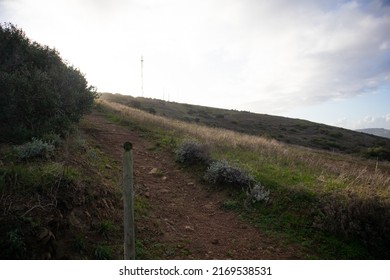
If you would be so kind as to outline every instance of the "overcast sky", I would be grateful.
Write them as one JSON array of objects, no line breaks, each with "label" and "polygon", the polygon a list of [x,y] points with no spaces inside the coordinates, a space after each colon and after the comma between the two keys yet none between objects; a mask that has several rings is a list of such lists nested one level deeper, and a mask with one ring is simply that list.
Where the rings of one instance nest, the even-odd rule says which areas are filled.
[{"label": "overcast sky", "polygon": [[141,54],[144,59],[144,96],[181,102],[300,118],[349,128],[382,127],[390,129],[390,1],[288,0],[95,0],[0,0],[0,22],[11,22],[24,30],[27,36],[40,43],[56,48],[63,58],[79,68],[99,91],[115,92],[137,96],[141,96]]}]

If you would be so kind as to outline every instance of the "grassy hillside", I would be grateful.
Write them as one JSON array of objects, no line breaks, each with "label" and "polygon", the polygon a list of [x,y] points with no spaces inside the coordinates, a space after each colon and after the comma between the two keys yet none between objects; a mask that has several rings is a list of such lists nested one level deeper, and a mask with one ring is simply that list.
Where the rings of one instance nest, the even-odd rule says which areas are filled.
[{"label": "grassy hillside", "polygon": [[311,122],[305,120],[288,118],[261,114],[257,114],[244,111],[228,110],[172,102],[168,102],[156,99],[144,98],[105,93],[100,97],[105,100],[119,103],[134,108],[140,109],[157,115],[192,123],[202,124],[211,127],[217,127],[252,135],[275,139],[282,142],[306,147],[315,148],[352,154],[358,154],[374,158],[381,157],[390,159],[390,139],[388,139],[354,131]]},{"label": "grassy hillside", "polygon": [[[226,173],[232,172],[225,181],[232,182],[237,177],[244,178],[252,178],[269,192],[269,203],[254,203],[248,199],[248,188],[234,183],[227,186],[222,183],[221,187],[227,187],[232,193],[229,199],[225,200],[222,205],[227,211],[235,211],[249,222],[259,227],[262,231],[277,236],[281,236],[288,242],[299,243],[306,248],[315,249],[317,257],[336,259],[389,258],[390,245],[388,237],[390,225],[390,165],[387,161],[380,162],[342,153],[304,148],[293,145],[288,145],[272,139],[199,124],[176,120],[150,113],[121,104],[102,101],[101,104],[111,120],[139,130],[155,142],[155,149],[166,149],[173,152],[181,147],[184,139],[192,139],[205,146],[209,152],[212,163],[224,162],[232,167],[221,171],[217,176],[227,176]],[[199,180],[208,180],[206,175],[216,169],[209,164],[201,163],[190,169],[199,175]],[[188,105],[171,104],[181,109]],[[144,104],[133,103],[136,107]]]},{"label": "grassy hillside", "polygon": [[[121,190],[117,186],[116,178],[121,178],[120,166],[101,151],[95,141],[81,130],[74,128],[73,133],[65,139],[57,138],[56,142],[47,142],[36,139],[23,145],[17,146],[0,142],[0,259],[120,259],[122,255],[122,232],[117,225],[121,225]],[[84,121],[83,126],[89,126]]]}]

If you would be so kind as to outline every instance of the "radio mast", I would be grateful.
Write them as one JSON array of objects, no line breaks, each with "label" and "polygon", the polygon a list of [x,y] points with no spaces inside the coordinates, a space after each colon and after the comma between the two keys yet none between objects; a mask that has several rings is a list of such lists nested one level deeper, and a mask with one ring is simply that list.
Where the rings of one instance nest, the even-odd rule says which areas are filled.
[{"label": "radio mast", "polygon": [[143,63],[144,59],[143,61],[143,56],[141,56],[141,94],[142,98],[144,95],[144,91],[143,78]]}]

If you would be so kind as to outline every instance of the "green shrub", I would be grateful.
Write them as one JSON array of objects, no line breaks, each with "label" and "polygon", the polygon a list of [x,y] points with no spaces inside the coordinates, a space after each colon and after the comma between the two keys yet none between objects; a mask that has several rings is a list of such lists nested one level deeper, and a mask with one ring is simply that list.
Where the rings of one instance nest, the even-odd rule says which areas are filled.
[{"label": "green shrub", "polygon": [[76,236],[72,243],[72,247],[75,252],[80,253],[81,253],[86,250],[87,246],[87,243],[85,238],[81,236]]},{"label": "green shrub", "polygon": [[265,186],[264,186],[259,183],[258,183],[253,187],[249,187],[246,193],[247,197],[247,200],[253,202],[251,203],[258,202],[269,203],[270,201],[270,191],[265,188]]},{"label": "green shrub", "polygon": [[84,75],[77,69],[64,63],[56,50],[29,40],[23,31],[10,24],[0,24],[0,132],[0,141],[10,141],[16,143],[22,143],[33,137],[41,137],[45,134],[52,133],[64,135],[71,124],[78,121],[82,115],[92,107],[94,100],[97,96],[95,89],[88,85]]},{"label": "green shrub", "polygon": [[232,210],[239,209],[240,205],[239,201],[232,199],[229,199],[225,200],[221,206],[224,209],[228,210]]},{"label": "green shrub", "polygon": [[152,114],[155,115],[156,114],[156,110],[153,108],[151,107],[146,109],[147,112]]},{"label": "green shrub", "polygon": [[371,147],[373,148],[368,148],[366,155],[367,157],[376,158],[380,160],[389,160],[390,162],[390,150],[386,148],[382,147]]},{"label": "green shrub", "polygon": [[131,100],[129,105],[132,107],[139,109],[142,107],[141,102],[137,100]]},{"label": "green shrub", "polygon": [[184,140],[175,151],[176,155],[176,161],[183,164],[190,166],[190,165],[203,164],[208,164],[210,160],[210,156],[208,150],[206,146],[197,142],[193,140]]},{"label": "green shrub", "polygon": [[49,192],[53,186],[64,186],[69,184],[78,178],[79,174],[71,167],[65,167],[62,163],[48,162],[37,162],[33,164],[19,164],[6,167],[0,167],[0,189],[11,191],[16,190],[22,191],[21,195],[27,195],[39,193],[42,194]]},{"label": "green shrub", "polygon": [[102,220],[98,226],[98,227],[97,231],[108,239],[108,234],[115,230],[115,226],[114,225],[111,221],[107,220]]},{"label": "green shrub", "polygon": [[33,138],[33,140],[22,145],[14,148],[17,156],[19,160],[27,160],[35,158],[48,158],[53,152],[55,148],[55,147],[51,142],[47,143],[40,139]]},{"label": "green shrub", "polygon": [[110,248],[106,246],[100,245],[98,245],[94,251],[94,258],[97,260],[108,260],[112,259],[112,252]]},{"label": "green shrub", "polygon": [[30,259],[36,254],[36,250],[31,246],[34,239],[32,235],[34,229],[32,220],[24,219],[15,215],[0,215],[0,260],[5,260]]},{"label": "green shrub", "polygon": [[247,188],[254,182],[253,178],[247,174],[247,173],[236,167],[231,166],[228,162],[224,161],[213,161],[208,168],[203,178],[209,183],[219,185],[231,185],[231,186]]},{"label": "green shrub", "polygon": [[[26,257],[26,246],[23,235],[22,234],[19,229],[15,229],[10,231],[6,234],[6,235],[0,246],[1,247],[3,252],[1,253],[13,259],[21,259]],[[1,259],[3,259],[2,256]]]},{"label": "green shrub", "polygon": [[63,142],[63,140],[59,134],[52,133],[49,133],[42,135],[41,139],[45,142],[48,143],[50,143],[56,147],[59,147]]}]

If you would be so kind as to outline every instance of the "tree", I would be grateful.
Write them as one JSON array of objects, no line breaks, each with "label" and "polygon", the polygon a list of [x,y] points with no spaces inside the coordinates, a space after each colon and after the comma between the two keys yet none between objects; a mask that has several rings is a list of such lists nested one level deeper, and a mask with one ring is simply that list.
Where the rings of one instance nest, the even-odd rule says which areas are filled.
[{"label": "tree", "polygon": [[64,63],[58,52],[50,48],[31,41],[22,30],[9,23],[0,25],[0,132],[0,141],[10,141],[18,143],[49,133],[64,135],[72,123],[79,121],[82,115],[90,110],[97,95],[96,90],[88,84],[83,74],[77,69]]}]

